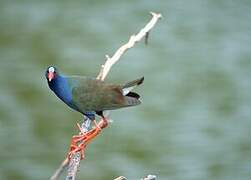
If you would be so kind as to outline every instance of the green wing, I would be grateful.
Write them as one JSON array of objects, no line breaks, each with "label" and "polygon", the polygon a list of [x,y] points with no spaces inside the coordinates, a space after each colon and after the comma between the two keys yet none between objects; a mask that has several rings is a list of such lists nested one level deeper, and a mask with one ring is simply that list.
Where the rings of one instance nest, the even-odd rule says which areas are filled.
[{"label": "green wing", "polygon": [[82,112],[93,111],[99,111],[116,109],[118,108],[130,106],[130,104],[128,104],[127,97],[123,96],[122,92],[122,88],[121,86],[108,84],[102,81],[97,80],[92,78],[82,77],[72,77],[70,81],[71,82],[72,92],[72,103],[76,105]]}]

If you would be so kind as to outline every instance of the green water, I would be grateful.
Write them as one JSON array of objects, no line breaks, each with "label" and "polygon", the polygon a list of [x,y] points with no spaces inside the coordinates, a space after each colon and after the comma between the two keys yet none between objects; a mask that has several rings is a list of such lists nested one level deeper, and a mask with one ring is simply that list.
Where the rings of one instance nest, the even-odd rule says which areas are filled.
[{"label": "green water", "polygon": [[79,179],[89,179],[96,180],[105,179],[110,180],[122,174],[132,180],[148,174],[156,174],[159,180],[215,180],[247,180],[251,178],[251,80],[251,1],[246,0],[238,1],[229,0],[155,1],[54,1],[18,0],[8,1],[1,0],[0,5],[0,179],[18,179],[22,180],[33,179],[48,179],[63,159],[68,149],[70,138],[76,132],[75,123],[82,118],[79,114],[72,111],[57,99],[48,88],[44,75],[47,66],[53,64],[66,74],[96,76],[106,54],[111,55],[133,33],[137,32],[150,18],[149,11],[160,11],[164,17],[151,33],[148,47],[141,43],[126,53],[118,64],[114,66],[107,79],[111,82],[122,83],[145,75],[145,83],[136,90],[142,95],[143,105],[133,108],[123,109],[112,112],[111,118],[114,122],[87,148],[85,160],[81,162],[81,168],[78,174]]}]

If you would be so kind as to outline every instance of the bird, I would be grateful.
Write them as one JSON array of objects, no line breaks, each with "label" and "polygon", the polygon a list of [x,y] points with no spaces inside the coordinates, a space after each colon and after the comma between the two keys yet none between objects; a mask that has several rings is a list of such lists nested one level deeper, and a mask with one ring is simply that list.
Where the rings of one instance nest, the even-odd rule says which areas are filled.
[{"label": "bird", "polygon": [[49,66],[46,70],[45,74],[48,84],[49,88],[54,92],[56,96],[60,99],[67,105],[74,110],[86,116],[91,120],[95,120],[95,115],[98,115],[104,118],[103,112],[107,110],[113,110],[121,108],[129,107],[134,106],[141,104],[140,95],[131,91],[136,87],[143,83],[144,77],[129,82],[122,85],[118,85],[105,82],[92,77],[84,76],[68,76],[61,74],[55,66]]}]

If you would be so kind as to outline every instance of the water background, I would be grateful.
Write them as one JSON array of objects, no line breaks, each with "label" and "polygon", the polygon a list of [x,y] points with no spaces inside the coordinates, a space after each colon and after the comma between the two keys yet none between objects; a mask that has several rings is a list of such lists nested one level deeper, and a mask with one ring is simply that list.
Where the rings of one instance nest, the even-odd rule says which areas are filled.
[{"label": "water background", "polygon": [[77,132],[74,124],[81,119],[81,115],[71,110],[58,100],[48,88],[44,75],[45,68],[53,64],[65,74],[96,76],[106,54],[112,55],[118,47],[127,41],[130,35],[141,29],[150,18],[149,11],[161,12],[164,17],[151,32],[148,46],[140,43],[126,53],[118,64],[114,66],[106,81],[120,84],[145,75],[145,83],[136,90],[142,95],[143,104],[137,107],[113,111],[111,115],[113,122],[86,150],[86,159],[81,162],[81,168],[78,174],[79,179],[110,180],[122,174],[132,180],[148,174],[156,174],[159,180],[237,180],[247,180],[251,178],[251,79],[251,0],[235,1],[231,0],[153,1],[148,0],[132,1],[89,1],[15,0],[9,1],[1,0],[0,5],[0,179],[38,180],[48,179],[64,158],[72,135]]}]

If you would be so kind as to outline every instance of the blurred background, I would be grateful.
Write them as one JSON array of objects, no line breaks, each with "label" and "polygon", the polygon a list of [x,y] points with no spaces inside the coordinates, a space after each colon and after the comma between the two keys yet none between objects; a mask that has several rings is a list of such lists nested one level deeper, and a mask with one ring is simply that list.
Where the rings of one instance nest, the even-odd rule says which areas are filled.
[{"label": "blurred background", "polygon": [[141,29],[150,19],[149,11],[161,12],[164,17],[151,32],[147,47],[142,41],[124,55],[119,63],[115,65],[106,80],[121,84],[144,75],[145,83],[136,90],[143,97],[143,104],[137,107],[113,111],[111,115],[113,122],[86,150],[86,159],[82,161],[78,179],[110,180],[122,174],[130,180],[137,179],[148,174],[156,174],[159,180],[203,180],[207,179],[236,180],[250,179],[251,175],[251,97],[251,12],[251,1],[215,0],[142,1],[79,1],[45,0],[41,1],[31,0],[21,1],[17,0],[7,1],[1,0],[0,6],[0,179],[48,179],[64,158],[67,152],[71,136],[77,133],[75,123],[82,119],[81,115],[65,106],[49,89],[44,74],[48,65],[56,65],[64,74],[77,75],[96,76],[107,54],[112,55],[116,49],[128,40],[129,36]]}]

